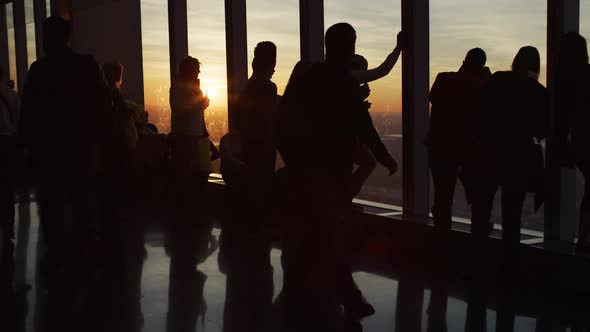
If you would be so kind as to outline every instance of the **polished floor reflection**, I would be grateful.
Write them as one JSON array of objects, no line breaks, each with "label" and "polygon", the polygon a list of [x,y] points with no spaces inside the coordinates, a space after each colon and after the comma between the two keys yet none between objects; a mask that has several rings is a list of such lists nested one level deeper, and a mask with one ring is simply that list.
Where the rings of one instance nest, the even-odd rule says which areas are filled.
[{"label": "polished floor reflection", "polygon": [[[178,247],[166,240],[165,232],[155,219],[144,224],[121,224],[107,252],[89,256],[72,250],[64,271],[57,274],[61,278],[46,278],[42,260],[42,245],[38,242],[40,233],[36,203],[22,200],[17,209],[17,237],[13,281],[3,279],[1,303],[3,316],[0,331],[158,331],[289,331],[287,318],[291,308],[286,308],[282,288],[281,252],[277,245],[254,234],[235,233],[227,229],[203,227],[190,235],[189,247]],[[546,293],[532,293],[510,288],[498,288],[459,281],[441,275],[426,277],[420,269],[392,266],[377,273],[366,272],[370,267],[355,273],[353,277],[367,299],[376,308],[376,313],[362,321],[362,327],[344,321],[337,308],[327,306],[314,320],[302,322],[308,331],[587,331],[588,300],[582,295],[551,294],[549,284]],[[197,264],[195,269],[190,260],[186,261],[182,250],[192,250]],[[92,260],[87,257],[108,257],[106,262]],[[10,275],[10,269],[4,269],[3,276]],[[312,308],[317,303],[306,303]]]}]

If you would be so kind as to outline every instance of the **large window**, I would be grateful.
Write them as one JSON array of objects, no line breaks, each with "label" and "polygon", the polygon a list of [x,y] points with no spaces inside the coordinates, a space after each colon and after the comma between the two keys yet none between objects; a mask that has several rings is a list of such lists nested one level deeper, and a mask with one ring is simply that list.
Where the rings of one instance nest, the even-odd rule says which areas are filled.
[{"label": "large window", "polygon": [[273,80],[276,84],[280,95],[283,93],[293,68],[300,58],[299,31],[299,16],[295,14],[299,12],[299,0],[284,0],[279,2],[272,0],[247,0],[247,21],[249,72],[250,76],[252,73],[251,63],[255,46],[262,41],[271,41],[277,45],[277,62]]},{"label": "large window", "polygon": [[25,13],[26,31],[27,47],[28,65],[30,66],[36,59],[36,41],[35,28],[34,5],[33,0],[25,0]]},{"label": "large window", "polygon": [[[402,132],[401,109],[401,57],[399,62],[388,76],[370,84],[371,95],[368,99],[372,104],[370,111],[375,125],[389,151],[398,162],[400,166],[398,173],[390,177],[387,170],[380,166],[374,171],[357,198],[402,206],[402,143],[401,138]],[[325,0],[325,29],[338,22],[348,22],[354,27],[357,33],[356,52],[368,59],[369,69],[378,66],[395,47],[396,37],[401,28],[401,4],[399,0],[393,1],[373,1],[370,6],[365,2],[353,0]]]},{"label": "large window", "polygon": [[431,77],[432,81],[438,72],[445,71],[454,71],[458,69],[467,51],[475,47],[481,47],[486,51],[488,58],[487,64],[493,72],[501,70],[509,70],[513,59],[520,47],[528,45],[537,47],[541,55],[542,66],[540,80],[544,85],[546,81],[546,40],[547,0],[499,0],[495,1],[479,0],[457,0],[453,1],[437,0],[431,0],[430,5]]},{"label": "large window", "polygon": [[8,80],[13,80],[15,84],[15,89],[18,85],[17,76],[16,60],[15,37],[14,21],[13,10],[13,5],[13,3],[6,4],[6,12],[8,39],[9,57]]},{"label": "large window", "polygon": [[580,10],[580,33],[586,38],[590,38],[590,2],[588,1],[583,1],[583,0],[579,2],[581,7]]},{"label": "large window", "polygon": [[145,109],[149,113],[151,122],[156,124],[160,132],[170,132],[170,114],[169,99],[170,77],[169,45],[168,22],[168,10],[167,1],[163,0],[141,0],[142,33],[143,59],[144,92],[145,96]]},{"label": "large window", "polygon": [[209,96],[211,103],[205,114],[207,127],[212,141],[218,143],[222,135],[226,133],[228,129],[227,102],[227,78],[224,5],[223,1],[187,1],[188,19],[189,54],[198,59],[202,64],[200,77],[202,90]]},{"label": "large window", "polygon": [[[527,45],[535,46],[539,50],[541,57],[541,67],[540,83],[546,84],[546,38],[547,4],[546,0],[499,0],[495,1],[479,0],[431,0],[430,5],[430,64],[431,84],[439,72],[458,70],[468,50],[475,47],[482,47],[487,52],[487,64],[493,72],[510,69],[513,58],[521,47]],[[543,231],[543,209],[536,213],[533,208],[533,196],[529,195],[524,205],[523,218],[523,228],[536,231]],[[470,208],[467,204],[462,186],[458,184],[455,194],[454,215],[459,217],[470,218]],[[500,196],[498,193],[492,217],[495,223],[501,223]]]}]

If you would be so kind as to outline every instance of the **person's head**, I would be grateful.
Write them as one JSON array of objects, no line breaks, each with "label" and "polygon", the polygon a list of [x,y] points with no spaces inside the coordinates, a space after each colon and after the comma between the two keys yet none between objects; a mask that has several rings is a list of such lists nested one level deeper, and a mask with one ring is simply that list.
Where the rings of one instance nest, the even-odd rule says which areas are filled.
[{"label": "person's head", "polygon": [[179,66],[179,79],[187,81],[196,80],[199,78],[200,70],[200,62],[195,57],[188,56],[182,60]]},{"label": "person's head", "polygon": [[479,70],[483,69],[486,63],[487,59],[486,53],[483,49],[479,48],[473,48],[467,52],[466,56],[463,62],[463,66],[467,68],[475,70]]},{"label": "person's head", "polygon": [[535,47],[531,46],[523,46],[518,52],[513,61],[512,66],[512,71],[535,79],[539,79],[538,78],[540,71],[540,56],[538,51]]},{"label": "person's head", "polygon": [[589,58],[586,39],[578,33],[574,32],[568,32],[561,38],[559,60],[561,70],[562,69],[569,68],[576,68],[589,62]]},{"label": "person's head", "polygon": [[67,21],[60,17],[53,16],[44,20],[43,25],[43,47],[46,54],[51,55],[60,52],[68,47],[70,36],[70,26]]},{"label": "person's head", "polygon": [[364,70],[364,71],[368,70],[368,62],[364,56],[358,54],[354,54],[351,63],[351,70]]},{"label": "person's head", "polygon": [[338,23],[327,29],[325,36],[326,56],[326,62],[347,65],[349,65],[355,53],[356,36],[356,32],[350,24],[346,23]]},{"label": "person's head", "polygon": [[299,84],[302,80],[306,73],[310,70],[311,66],[310,62],[306,60],[299,60],[295,66],[289,78],[287,86],[286,86],[284,95],[289,95],[287,94],[293,93],[292,90],[296,89]]},{"label": "person's head", "polygon": [[268,79],[270,80],[275,72],[276,60],[277,51],[276,46],[273,42],[267,41],[262,42],[258,43],[254,50],[254,57],[252,62],[252,66],[254,74]]},{"label": "person's head", "polygon": [[104,63],[102,67],[105,78],[108,84],[112,86],[117,86],[115,87],[120,88],[123,82],[123,74],[124,66],[115,60],[113,61],[108,61]]}]

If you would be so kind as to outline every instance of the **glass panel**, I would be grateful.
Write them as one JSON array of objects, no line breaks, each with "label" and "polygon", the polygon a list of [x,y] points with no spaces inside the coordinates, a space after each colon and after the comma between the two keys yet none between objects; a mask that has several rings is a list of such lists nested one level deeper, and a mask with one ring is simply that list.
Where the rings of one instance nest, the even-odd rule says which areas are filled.
[{"label": "glass panel", "polygon": [[34,9],[34,5],[33,0],[25,0],[25,14],[27,45],[27,49],[28,65],[30,66],[36,59],[36,41],[35,30]]},{"label": "glass panel", "polygon": [[[295,65],[300,60],[299,16],[294,14],[299,12],[299,0],[284,0],[279,2],[272,0],[247,0],[247,14],[248,50],[249,64],[251,63],[255,46],[262,41],[271,41],[277,45],[277,62],[275,72],[272,79],[277,86],[279,95],[282,95],[287,84],[290,75]],[[249,65],[249,76],[252,74],[252,69]]]},{"label": "glass panel", "polygon": [[227,132],[228,117],[227,112],[227,77],[225,31],[225,18],[224,5],[222,1],[187,1],[188,19],[189,55],[198,58],[202,65],[200,77],[202,89],[210,98],[210,105],[206,111],[206,122],[210,135],[210,139],[217,144],[223,134]]},{"label": "glass panel", "polygon": [[8,37],[9,59],[9,80],[14,80],[15,90],[18,86],[17,75],[16,60],[15,37],[15,33],[13,17],[13,7],[12,3],[6,5],[6,11],[8,31]]},{"label": "glass panel", "polygon": [[28,23],[26,26],[27,46],[27,50],[28,64],[29,66],[37,59],[36,54],[36,48],[35,27],[35,23]]},{"label": "glass panel", "polygon": [[[520,47],[527,45],[535,46],[539,50],[541,58],[541,68],[540,83],[546,84],[546,0],[500,0],[496,1],[478,0],[457,0],[453,1],[439,0],[432,0],[430,10],[431,55],[430,62],[431,84],[439,72],[458,71],[468,50],[475,47],[482,47],[487,52],[487,65],[492,71],[509,70],[513,59]],[[533,211],[533,196],[529,194],[524,205],[522,228],[542,232],[543,228],[543,208],[536,213]],[[455,192],[454,211],[455,216],[469,219],[471,214],[470,208],[467,204],[462,186],[458,184]],[[497,193],[492,218],[495,223],[501,223],[500,194]]]},{"label": "glass panel", "polygon": [[167,2],[164,0],[141,0],[142,32],[143,54],[143,65],[145,104],[145,109],[150,115],[150,122],[155,123],[161,133],[166,133],[170,131],[170,113],[169,98],[170,76],[169,41],[168,27]]},{"label": "glass panel", "polygon": [[[365,184],[360,194],[356,198],[402,206],[402,154],[401,87],[401,58],[389,75],[377,81],[370,83],[371,95],[367,100],[373,104],[370,110],[374,124],[387,148],[398,163],[400,168],[395,175],[389,176],[388,172],[383,166],[378,166]],[[357,33],[356,51],[368,60],[369,68],[373,68],[379,65],[393,49],[395,45],[397,32],[401,30],[401,4],[399,0],[393,1],[379,1],[378,5],[368,6],[366,2],[354,0],[325,0],[325,29],[338,22],[348,22],[354,27]]]},{"label": "glass panel", "polygon": [[580,1],[580,33],[586,38],[590,38],[590,2],[588,1]]},{"label": "glass panel", "polygon": [[[277,85],[277,92],[280,96],[283,94],[294,66],[300,60],[300,49],[299,16],[293,14],[299,12],[299,0],[285,0],[278,2],[271,0],[248,0],[247,5],[248,65],[249,76],[252,75],[251,63],[254,55],[254,50],[257,44],[262,41],[271,41],[277,46],[277,60],[274,74],[272,80]],[[277,154],[277,167],[281,168],[284,164]]]},{"label": "glass panel", "polygon": [[33,23],[34,21],[34,1],[32,0],[24,0],[25,8],[25,21],[28,25],[28,23]]}]

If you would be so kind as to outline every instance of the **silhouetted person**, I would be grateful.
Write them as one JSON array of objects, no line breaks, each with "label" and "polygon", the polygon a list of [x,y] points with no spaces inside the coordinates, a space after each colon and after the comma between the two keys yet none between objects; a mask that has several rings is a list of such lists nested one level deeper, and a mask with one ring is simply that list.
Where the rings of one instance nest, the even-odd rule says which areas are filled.
[{"label": "silhouetted person", "polygon": [[588,96],[590,89],[590,83],[587,78],[590,70],[586,40],[579,33],[570,32],[562,37],[559,59],[556,108],[557,114],[558,134],[557,138],[559,153],[562,162],[569,162],[573,160],[584,177],[585,185],[585,191],[580,210],[580,219],[578,237],[578,249],[590,251],[590,156],[588,152],[590,145],[590,100]]},{"label": "silhouetted person", "polygon": [[130,164],[132,151],[137,147],[138,136],[131,111],[128,107],[120,91],[123,81],[123,66],[117,61],[104,62],[102,68],[110,93],[112,106],[110,110],[113,123],[111,132],[103,147],[103,178],[101,182],[103,191],[102,202],[104,220],[102,226],[103,235],[107,241],[112,240],[113,230],[122,226],[122,222],[127,223],[131,222],[134,211],[132,211],[132,177]]},{"label": "silhouetted person", "polygon": [[548,123],[548,97],[546,89],[538,81],[540,69],[540,57],[536,48],[529,46],[520,49],[512,64],[512,71],[498,72],[491,77],[482,93],[481,104],[477,109],[475,116],[475,133],[477,146],[473,153],[476,160],[472,202],[472,236],[474,244],[475,263],[483,266],[486,261],[488,239],[491,228],[490,219],[495,195],[498,189],[502,188],[502,237],[504,248],[504,262],[505,272],[515,269],[519,251],[522,208],[527,192],[536,190],[543,180],[543,160],[540,147],[534,140],[546,138]]},{"label": "silhouetted person", "polygon": [[[353,174],[352,193],[353,197],[359,194],[364,184],[377,166],[377,158],[382,165],[388,169],[391,175],[397,171],[397,163],[389,153],[385,147],[377,131],[373,125],[371,118],[372,134],[372,140],[378,143],[371,145],[375,151],[373,151],[365,144],[359,141],[354,152],[355,163],[358,167]],[[368,72],[368,62],[363,56],[356,54],[354,55],[351,67],[355,78],[355,73],[360,74]],[[372,104],[366,100],[370,94],[370,89],[367,83],[361,84],[361,96],[365,98],[362,109],[358,110],[361,112],[368,112]],[[399,56],[401,49],[400,44],[392,54]]]},{"label": "silhouetted person", "polygon": [[198,178],[202,181],[206,181],[211,171],[209,135],[206,127],[204,113],[210,102],[209,98],[204,95],[200,87],[200,64],[197,59],[189,56],[181,62],[177,79],[173,82],[170,90],[171,120],[171,141],[173,161],[177,171]]},{"label": "silhouetted person", "polygon": [[169,139],[171,149],[172,167],[170,176],[171,182],[171,218],[168,224],[169,232],[167,242],[167,247],[171,260],[170,266],[171,290],[175,283],[181,283],[187,280],[192,281],[195,277],[195,268],[199,258],[198,254],[203,243],[197,240],[204,231],[210,228],[210,222],[206,219],[208,177],[211,170],[209,135],[205,123],[204,112],[209,105],[209,98],[204,95],[200,87],[200,64],[197,59],[189,56],[180,63],[179,72],[170,89],[170,102],[172,113],[171,131]]},{"label": "silhouetted person", "polygon": [[[359,194],[364,184],[376,167],[377,161],[389,170],[389,174],[392,175],[397,171],[398,167],[397,163],[389,153],[381,140],[379,134],[373,125],[372,120],[369,113],[371,121],[371,144],[368,145],[359,141],[355,153],[355,163],[359,166],[353,174],[353,183],[352,188],[354,197]],[[370,102],[366,100],[370,94],[371,91],[367,83],[373,81],[377,80],[388,75],[398,61],[404,42],[404,37],[401,31],[397,37],[397,43],[395,48],[381,65],[375,68],[369,70],[367,60],[361,55],[355,54],[352,60],[351,68],[353,76],[361,86],[361,95],[365,100],[361,112],[368,112],[371,106]]]},{"label": "silhouetted person", "polygon": [[17,93],[5,83],[4,70],[0,67],[0,155],[3,161],[0,164],[0,231],[1,241],[3,248],[0,248],[0,267],[3,266],[4,255],[12,244],[12,240],[14,237],[14,218],[15,214],[14,205],[14,199],[13,180],[15,171],[14,166],[16,155],[16,135],[20,114],[20,102]]},{"label": "silhouetted person", "polygon": [[91,218],[89,207],[91,182],[96,175],[99,147],[103,140],[103,134],[112,131],[109,117],[110,101],[109,94],[100,67],[91,55],[79,55],[68,47],[70,32],[69,22],[57,17],[50,17],[43,22],[43,44],[46,56],[34,62],[30,67],[23,93],[20,135],[40,173],[39,194],[40,216],[47,249],[48,266],[57,269],[61,268],[57,259],[64,253],[66,242],[64,231],[65,202],[71,203],[77,244],[73,248],[75,253],[83,256],[87,252],[90,238],[89,225]]},{"label": "silhouetted person", "polygon": [[[303,78],[300,87],[294,96],[289,97],[291,103],[287,108],[287,117],[289,125],[282,129],[279,145],[291,177],[290,194],[299,205],[305,207],[305,214],[298,212],[301,217],[299,225],[288,234],[288,269],[304,274],[294,278],[288,277],[291,289],[286,290],[286,298],[291,303],[295,297],[302,297],[313,303],[315,297],[322,299],[321,294],[331,294],[333,300],[344,305],[347,315],[352,319],[359,319],[373,313],[374,309],[364,299],[352,280],[349,263],[344,252],[334,241],[336,233],[348,216],[351,200],[353,154],[357,139],[370,146],[375,143],[371,138],[372,125],[368,112],[359,112],[364,106],[359,84],[351,74],[350,64],[355,53],[356,32],[349,24],[341,23],[330,27],[326,33],[326,59],[324,63],[315,64]],[[323,289],[305,287],[305,280],[318,280],[313,283]],[[320,252],[314,252],[313,248],[325,248]],[[291,262],[297,262],[301,266],[295,267]],[[330,301],[329,297],[322,300]]]},{"label": "silhouetted person", "polygon": [[277,106],[277,87],[271,80],[275,70],[277,49],[272,42],[265,41],[258,44],[255,49],[252,64],[253,73],[240,95],[238,102],[235,127],[241,141],[248,174],[254,176],[259,175],[263,177],[255,180],[263,181],[274,175],[276,154],[275,145],[273,137]]},{"label": "silhouetted person", "polygon": [[109,61],[104,63],[102,67],[111,95],[113,106],[114,116],[112,117],[116,120],[115,129],[116,131],[113,136],[114,144],[120,144],[122,153],[126,153],[130,149],[135,148],[138,138],[137,130],[134,125],[131,111],[127,106],[124,98],[121,93],[120,89],[123,84],[123,78],[124,68],[122,64],[117,61]]},{"label": "silhouetted person", "polygon": [[[448,238],[450,234],[452,223],[452,211],[455,188],[458,176],[465,171],[466,164],[474,139],[473,117],[483,88],[491,74],[490,70],[485,66],[486,60],[486,53],[481,48],[474,48],[468,52],[459,71],[439,73],[431,89],[429,96],[432,105],[429,129],[425,142],[429,153],[429,164],[434,186],[434,201],[432,210],[436,229],[438,236],[437,250],[441,252],[448,249]],[[464,184],[467,188],[469,184],[464,180]]]},{"label": "silhouetted person", "polygon": [[294,67],[282,97],[279,104],[276,127],[275,134],[277,149],[285,163],[289,165],[291,161],[289,152],[293,150],[293,145],[298,143],[293,135],[289,134],[289,129],[292,124],[297,118],[298,112],[297,107],[306,101],[298,99],[304,97],[301,90],[303,89],[304,79],[312,66],[311,62],[304,60],[300,60]]},{"label": "silhouetted person", "polygon": [[242,159],[245,165],[242,186],[238,190],[242,191],[244,207],[246,212],[244,223],[254,228],[264,226],[268,221],[268,210],[272,178],[275,172],[276,152],[274,137],[274,126],[277,115],[277,87],[271,80],[275,70],[277,49],[274,43],[267,41],[258,43],[254,51],[254,58],[252,62],[253,73],[240,95],[237,102],[235,118],[235,125],[232,134],[236,134],[241,145]]}]

